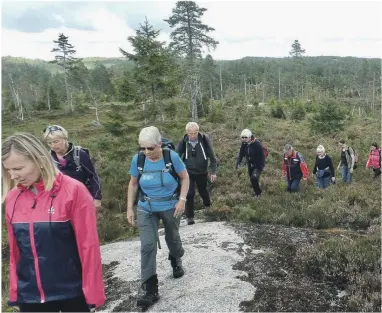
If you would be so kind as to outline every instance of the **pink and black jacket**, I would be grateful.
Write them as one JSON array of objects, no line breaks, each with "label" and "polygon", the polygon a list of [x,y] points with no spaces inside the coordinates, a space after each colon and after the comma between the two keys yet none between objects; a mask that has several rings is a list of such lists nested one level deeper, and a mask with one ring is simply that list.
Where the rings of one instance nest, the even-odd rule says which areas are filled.
[{"label": "pink and black jacket", "polygon": [[379,149],[375,149],[371,151],[370,151],[366,166],[368,168],[373,167],[371,168],[377,169],[381,167],[381,150]]},{"label": "pink and black jacket", "polygon": [[10,294],[9,305],[15,305],[22,303],[41,303],[58,300],[70,299],[84,295],[89,307],[98,307],[104,304],[105,298],[99,242],[96,224],[96,215],[92,197],[82,183],[60,173],[56,177],[51,191],[45,191],[43,181],[34,185],[37,190],[36,196],[31,190],[19,185],[7,194],[6,201],[6,217],[10,250]]}]

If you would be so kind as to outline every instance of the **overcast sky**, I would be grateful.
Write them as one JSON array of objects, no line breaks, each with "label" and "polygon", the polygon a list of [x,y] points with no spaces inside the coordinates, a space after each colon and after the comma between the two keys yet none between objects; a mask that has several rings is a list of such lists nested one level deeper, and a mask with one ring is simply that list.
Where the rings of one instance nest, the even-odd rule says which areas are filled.
[{"label": "overcast sky", "polygon": [[[298,39],[308,56],[349,56],[382,58],[382,2],[320,1],[269,1],[265,2],[255,1],[195,1],[198,5],[207,9],[202,20],[208,26],[215,28],[209,35],[220,42],[216,50],[210,52],[214,59],[239,59],[246,56],[279,57],[287,57],[294,39]],[[31,1],[2,1],[2,40],[1,52],[3,57],[7,55],[48,60],[54,59],[54,53],[50,52],[59,33],[64,33],[77,51],[77,57],[121,57],[118,47],[132,51],[126,37],[134,35],[136,30],[146,17],[155,28],[161,31],[160,39],[169,43],[170,27],[163,20],[169,18],[176,1],[125,1],[121,2],[97,1],[81,2],[68,0],[39,2]]]}]

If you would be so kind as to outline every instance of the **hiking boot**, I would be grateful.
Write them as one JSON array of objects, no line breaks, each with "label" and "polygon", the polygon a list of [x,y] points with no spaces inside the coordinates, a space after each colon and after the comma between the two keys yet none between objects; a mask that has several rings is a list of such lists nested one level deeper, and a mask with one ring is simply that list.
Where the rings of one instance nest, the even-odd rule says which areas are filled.
[{"label": "hiking boot", "polygon": [[187,224],[190,225],[196,224],[195,223],[194,218],[188,218],[187,220]]},{"label": "hiking boot", "polygon": [[184,274],[184,270],[182,266],[182,262],[181,258],[176,258],[172,256],[171,257],[170,253],[168,259],[170,260],[172,268],[173,268],[173,277],[175,278],[179,278],[183,276]]},{"label": "hiking boot", "polygon": [[153,275],[147,280],[142,284],[138,294],[137,306],[144,307],[148,307],[152,305],[159,300],[158,287],[158,282],[157,275]]}]

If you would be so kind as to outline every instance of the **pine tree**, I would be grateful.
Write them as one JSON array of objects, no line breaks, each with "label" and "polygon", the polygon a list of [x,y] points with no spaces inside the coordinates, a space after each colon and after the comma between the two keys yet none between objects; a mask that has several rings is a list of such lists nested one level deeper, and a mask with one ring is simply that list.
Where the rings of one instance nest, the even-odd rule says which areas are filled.
[{"label": "pine tree", "polygon": [[201,18],[208,9],[201,8],[193,1],[178,1],[175,8],[172,11],[172,15],[169,19],[165,20],[170,26],[171,28],[175,28],[172,32],[170,37],[172,41],[169,46],[182,55],[188,57],[191,63],[197,58],[201,58],[202,48],[204,46],[215,49],[219,42],[208,36],[207,33],[215,30],[215,29],[206,25],[201,22]]},{"label": "pine tree", "polygon": [[175,74],[176,66],[169,50],[165,48],[164,43],[157,40],[160,31],[155,30],[149,23],[146,17],[144,24],[140,24],[140,28],[136,30],[136,36],[131,36],[127,38],[131,44],[135,53],[129,53],[120,48],[120,52],[127,58],[135,62],[135,67],[133,70],[133,76],[137,84],[140,88],[135,95],[135,102],[143,102],[143,109],[145,115],[148,110],[147,102],[151,101],[153,113],[158,111],[157,100],[163,99],[167,93],[168,88],[173,88],[174,81],[171,77]]},{"label": "pine tree", "polygon": [[298,97],[300,92],[300,87],[301,89],[301,99],[303,96],[303,84],[305,81],[306,72],[305,68],[305,64],[303,58],[303,54],[305,54],[305,49],[302,49],[301,45],[298,40],[295,40],[292,45],[292,49],[289,53],[293,60],[294,66],[294,77],[293,81],[295,89],[295,96]]},{"label": "pine tree", "polygon": [[197,121],[198,119],[198,98],[200,98],[200,80],[198,70],[196,66],[196,59],[200,59],[202,54],[202,48],[206,46],[209,51],[212,47],[214,50],[219,42],[208,36],[207,34],[215,30],[215,29],[206,25],[201,22],[201,18],[207,9],[199,7],[194,1],[178,1],[175,8],[172,10],[172,14],[169,19],[165,20],[173,30],[170,36],[172,40],[169,46],[172,49],[181,56],[186,56],[187,62],[187,67],[185,71],[187,74],[186,81],[188,81],[191,93],[192,109],[192,118]]},{"label": "pine tree", "polygon": [[288,53],[294,58],[301,58],[305,53],[305,49],[302,49],[301,45],[298,40],[295,40],[292,45],[292,50]]},{"label": "pine tree", "polygon": [[74,57],[76,51],[73,46],[68,41],[68,37],[61,33],[60,32],[58,39],[53,41],[58,47],[52,49],[51,52],[56,52],[60,53],[55,56],[55,60],[50,62],[58,65],[64,68],[64,72],[65,88],[66,90],[67,102],[71,112],[73,111],[73,107],[69,90],[68,81],[68,72],[72,69],[74,65],[80,61],[80,59]]}]

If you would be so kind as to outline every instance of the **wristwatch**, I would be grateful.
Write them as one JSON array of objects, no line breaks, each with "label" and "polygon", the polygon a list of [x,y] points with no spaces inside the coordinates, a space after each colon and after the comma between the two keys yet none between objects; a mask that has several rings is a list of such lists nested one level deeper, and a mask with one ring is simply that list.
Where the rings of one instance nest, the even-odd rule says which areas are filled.
[{"label": "wristwatch", "polygon": [[184,200],[182,201],[186,202],[186,198],[182,197],[179,197],[179,200]]}]

